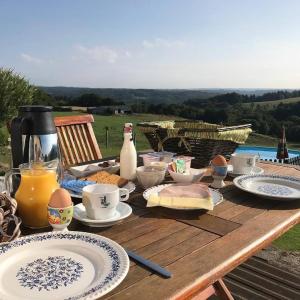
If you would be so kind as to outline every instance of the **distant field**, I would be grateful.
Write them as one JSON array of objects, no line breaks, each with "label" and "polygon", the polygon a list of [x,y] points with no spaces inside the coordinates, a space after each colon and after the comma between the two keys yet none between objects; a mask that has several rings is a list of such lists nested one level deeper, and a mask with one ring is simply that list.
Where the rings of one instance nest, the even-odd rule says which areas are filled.
[{"label": "distant field", "polygon": [[[269,106],[270,109],[275,107],[279,105],[281,103],[285,104],[292,103],[300,102],[300,97],[294,97],[296,98],[291,98],[279,100],[270,101],[258,102],[252,102],[256,105],[265,106]],[[243,105],[248,106],[252,105],[250,104],[252,103],[246,103]]]}]

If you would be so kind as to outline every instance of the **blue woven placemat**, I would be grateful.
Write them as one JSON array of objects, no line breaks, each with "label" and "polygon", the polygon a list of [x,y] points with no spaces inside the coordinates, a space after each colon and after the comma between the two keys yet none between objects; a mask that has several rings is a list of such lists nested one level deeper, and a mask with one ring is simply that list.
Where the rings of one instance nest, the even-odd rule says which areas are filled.
[{"label": "blue woven placemat", "polygon": [[62,188],[64,188],[74,193],[81,195],[82,191],[83,188],[88,185],[95,184],[95,182],[94,181],[90,181],[74,180],[62,180],[60,184]]}]

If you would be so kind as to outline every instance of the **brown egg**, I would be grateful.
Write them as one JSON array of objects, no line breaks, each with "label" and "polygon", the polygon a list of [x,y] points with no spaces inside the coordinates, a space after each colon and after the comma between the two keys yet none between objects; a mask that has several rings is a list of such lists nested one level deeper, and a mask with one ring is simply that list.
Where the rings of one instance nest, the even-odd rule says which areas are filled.
[{"label": "brown egg", "polygon": [[216,166],[227,166],[227,163],[225,158],[221,155],[217,155],[217,157],[216,155],[212,161],[212,164]]},{"label": "brown egg", "polygon": [[72,202],[71,197],[68,191],[62,188],[58,188],[60,189],[55,190],[55,192],[51,195],[49,203],[49,206],[55,208],[63,208],[68,207],[72,205]]}]

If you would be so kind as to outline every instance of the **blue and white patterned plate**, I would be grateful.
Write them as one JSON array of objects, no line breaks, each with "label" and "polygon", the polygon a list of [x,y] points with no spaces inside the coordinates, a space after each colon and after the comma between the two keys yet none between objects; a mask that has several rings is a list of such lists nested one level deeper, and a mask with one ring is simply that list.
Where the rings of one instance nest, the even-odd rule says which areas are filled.
[{"label": "blue and white patterned plate", "polygon": [[96,299],[106,294],[120,284],[128,272],[129,268],[129,259],[124,249],[119,245],[111,240],[104,237],[93,234],[82,232],[71,232],[66,233],[56,232],[38,234],[20,238],[10,243],[0,244],[0,299],[10,300],[61,299],[75,300],[92,299]]},{"label": "blue and white patterned plate", "polygon": [[293,200],[300,199],[300,178],[293,177],[289,176],[273,175],[266,175],[245,175],[237,177],[233,180],[234,185],[242,190],[249,192],[262,197],[277,200],[288,201]]}]

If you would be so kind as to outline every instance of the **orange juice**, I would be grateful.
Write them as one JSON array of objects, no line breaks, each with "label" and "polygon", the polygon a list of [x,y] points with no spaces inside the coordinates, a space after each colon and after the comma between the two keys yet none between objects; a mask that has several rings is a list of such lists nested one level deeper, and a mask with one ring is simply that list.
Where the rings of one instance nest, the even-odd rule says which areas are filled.
[{"label": "orange juice", "polygon": [[20,185],[16,193],[15,197],[17,201],[18,205],[18,212],[23,224],[26,226],[34,228],[45,227],[49,225],[48,221],[47,212],[47,206],[49,202],[51,194],[59,187],[57,180],[57,173],[53,170],[49,170],[41,168],[33,168],[31,169],[21,169],[21,180]]}]

